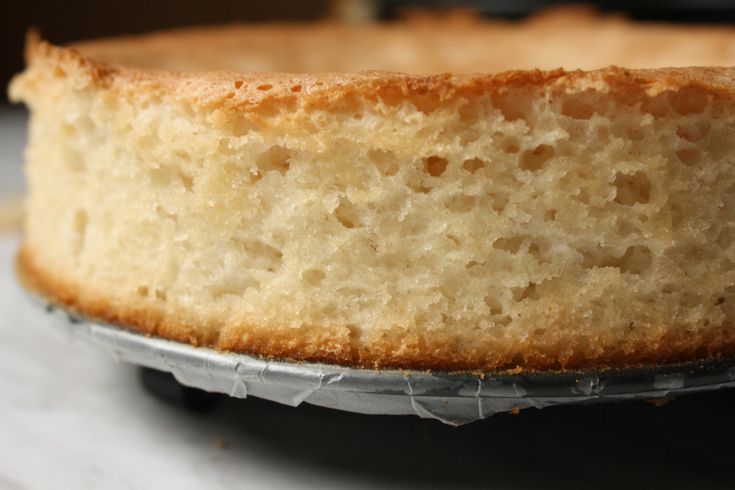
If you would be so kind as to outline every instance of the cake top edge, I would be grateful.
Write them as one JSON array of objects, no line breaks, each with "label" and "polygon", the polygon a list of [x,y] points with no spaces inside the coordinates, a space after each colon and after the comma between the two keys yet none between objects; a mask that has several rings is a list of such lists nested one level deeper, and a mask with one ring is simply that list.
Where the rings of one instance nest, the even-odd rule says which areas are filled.
[{"label": "cake top edge", "polygon": [[79,42],[68,45],[90,59],[115,65],[180,72],[229,71],[256,73],[357,73],[365,71],[381,71],[417,74],[446,73],[496,73],[515,70],[552,70],[557,68],[591,70],[614,66],[636,69],[695,66],[735,66],[735,28],[727,26],[672,24],[630,21],[618,15],[600,14],[591,9],[567,7],[542,11],[526,19],[513,21],[479,17],[466,12],[442,13],[419,12],[399,21],[353,24],[332,20],[188,27],[136,35]]},{"label": "cake top edge", "polygon": [[[298,101],[312,105],[342,104],[348,98],[382,100],[411,99],[429,107],[450,99],[521,87],[543,86],[557,92],[643,90],[650,95],[691,86],[718,96],[732,97],[735,77],[735,29],[633,23],[616,16],[602,16],[574,9],[549,13],[518,22],[479,19],[461,15],[438,21],[435,17],[353,27],[329,21],[311,24],[245,25],[182,29],[115,39],[107,39],[57,46],[41,39],[36,33],[29,35],[26,49],[27,69],[10,84],[9,92],[12,100],[29,102],[44,83],[57,79],[64,79],[76,87],[96,87],[129,94],[151,93],[170,94],[202,104],[244,110]],[[505,50],[516,54],[538,50],[553,45],[544,63],[508,63],[507,59],[491,59],[493,39]],[[698,57],[703,63],[670,63],[658,67],[673,53],[701,54],[717,46],[716,58]],[[636,52],[663,53],[656,63],[643,63],[645,56],[628,63],[617,52],[628,50],[634,44],[643,47]],[[342,64],[368,51],[369,45],[390,63]],[[601,60],[596,65],[572,59],[589,51]],[[595,43],[612,44],[616,52],[597,54]],[[445,49],[444,59],[420,57]],[[444,62],[464,55],[463,66]],[[661,45],[663,38],[672,38],[671,46]],[[220,58],[209,65],[201,60]],[[303,69],[306,64],[319,69]],[[345,35],[344,43],[334,46]],[[319,67],[320,59],[329,60]]]}]

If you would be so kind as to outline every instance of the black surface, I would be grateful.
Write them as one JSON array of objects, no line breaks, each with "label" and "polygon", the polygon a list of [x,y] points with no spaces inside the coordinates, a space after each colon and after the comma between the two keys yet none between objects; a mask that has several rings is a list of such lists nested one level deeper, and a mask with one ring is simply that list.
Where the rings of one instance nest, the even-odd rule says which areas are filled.
[{"label": "black surface", "polygon": [[[294,408],[254,398],[238,399],[216,394],[218,402],[204,415],[199,411],[194,416],[221,434],[223,447],[245,457],[253,447],[266,454],[273,466],[325,473],[386,488],[478,488],[529,489],[533,488],[646,489],[735,489],[735,426],[732,422],[735,405],[735,390],[720,391],[679,397],[660,406],[645,401],[523,410],[519,415],[498,414],[487,419],[456,428],[411,416],[369,416],[337,411],[303,404]],[[174,412],[192,412],[186,404],[165,403],[159,409]],[[169,383],[177,383],[169,374]]]},{"label": "black surface", "polygon": [[541,10],[553,7],[586,5],[591,6],[602,12],[623,14],[627,17],[640,20],[691,23],[735,23],[735,2],[728,0],[679,0],[667,1],[645,0],[597,0],[587,1],[565,0],[384,0],[380,2],[382,17],[392,18],[400,15],[406,9],[425,8],[443,9],[468,8],[486,15],[511,19],[519,19]]},{"label": "black surface", "polygon": [[206,413],[212,410],[215,406],[223,397],[222,395],[201,390],[185,386],[177,382],[172,374],[144,367],[139,368],[141,384],[147,391],[160,400],[168,404],[181,407],[196,413]]}]

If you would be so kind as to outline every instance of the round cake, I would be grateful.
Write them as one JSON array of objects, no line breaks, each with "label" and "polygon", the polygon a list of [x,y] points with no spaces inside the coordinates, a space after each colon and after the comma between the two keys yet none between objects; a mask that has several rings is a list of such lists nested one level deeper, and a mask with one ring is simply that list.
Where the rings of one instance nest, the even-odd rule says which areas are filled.
[{"label": "round cake", "polygon": [[618,18],[575,12],[559,12],[512,23],[451,16],[356,26],[334,23],[237,26],[186,30],[60,46],[29,40],[26,70],[11,83],[10,96],[30,107],[25,232],[19,263],[23,274],[39,292],[88,316],[182,342],[268,357],[368,367],[475,371],[597,369],[720,357],[735,354],[735,68],[735,29],[634,24]]}]

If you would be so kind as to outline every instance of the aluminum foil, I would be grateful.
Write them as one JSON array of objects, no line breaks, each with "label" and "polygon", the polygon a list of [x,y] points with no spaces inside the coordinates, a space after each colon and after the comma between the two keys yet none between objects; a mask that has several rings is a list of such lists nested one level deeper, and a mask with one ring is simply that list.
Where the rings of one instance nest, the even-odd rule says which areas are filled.
[{"label": "aluminum foil", "polygon": [[78,338],[106,351],[116,359],[172,373],[179,382],[185,385],[240,398],[254,396],[293,406],[303,403],[366,414],[416,415],[456,426],[483,419],[497,413],[567,404],[638,399],[657,399],[689,393],[735,386],[735,359],[620,370],[522,374],[488,373],[482,376],[452,373],[357,369],[334,365],[267,360],[247,355],[223,352],[148,336],[121,327],[92,320],[58,306],[29,291],[32,302],[45,322],[65,331],[73,338]]}]

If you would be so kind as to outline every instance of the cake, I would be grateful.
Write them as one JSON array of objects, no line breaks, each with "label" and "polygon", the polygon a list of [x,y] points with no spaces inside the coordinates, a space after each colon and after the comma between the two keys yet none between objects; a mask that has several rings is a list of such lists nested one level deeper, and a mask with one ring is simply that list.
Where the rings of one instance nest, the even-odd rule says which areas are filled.
[{"label": "cake", "polygon": [[27,51],[27,68],[10,85],[10,96],[30,107],[25,230],[18,264],[30,287],[56,302],[93,318],[176,341],[271,358],[365,367],[473,371],[602,369],[717,358],[735,353],[735,82],[735,30],[727,27],[690,27],[632,23],[618,17],[566,10],[511,23],[461,16],[416,18],[392,23],[350,26],[337,23],[244,25],[191,29],[58,46],[31,37]]}]

